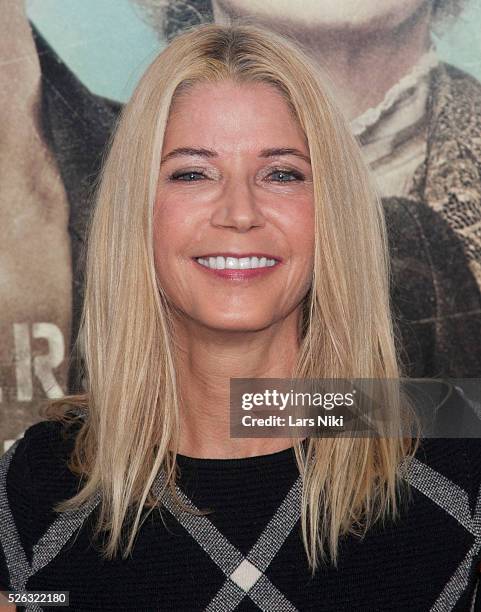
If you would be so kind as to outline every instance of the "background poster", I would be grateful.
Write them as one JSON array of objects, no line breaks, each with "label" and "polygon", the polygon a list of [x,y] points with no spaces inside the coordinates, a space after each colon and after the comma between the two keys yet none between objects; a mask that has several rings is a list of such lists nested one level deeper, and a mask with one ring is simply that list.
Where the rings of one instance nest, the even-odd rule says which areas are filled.
[{"label": "background poster", "polygon": [[[38,418],[38,409],[46,398],[57,397],[78,388],[77,364],[69,358],[82,304],[82,247],[91,207],[89,197],[105,145],[123,103],[127,100],[143,70],[167,41],[187,26],[205,21],[228,23],[231,17],[249,15],[255,21],[297,38],[329,73],[340,103],[362,145],[391,219],[399,219],[400,207],[416,228],[430,227],[425,239],[427,259],[436,271],[426,278],[415,251],[399,284],[407,291],[399,296],[409,311],[414,293],[436,301],[434,312],[419,304],[411,319],[413,337],[418,344],[432,336],[433,351],[445,356],[442,367],[431,354],[424,352],[414,373],[431,375],[439,371],[458,377],[474,377],[481,368],[479,353],[481,262],[481,12],[480,0],[342,0],[197,0],[190,2],[162,0],[0,0],[0,202],[1,206],[0,305],[0,454]],[[413,233],[406,223],[397,228],[409,251]]]}]

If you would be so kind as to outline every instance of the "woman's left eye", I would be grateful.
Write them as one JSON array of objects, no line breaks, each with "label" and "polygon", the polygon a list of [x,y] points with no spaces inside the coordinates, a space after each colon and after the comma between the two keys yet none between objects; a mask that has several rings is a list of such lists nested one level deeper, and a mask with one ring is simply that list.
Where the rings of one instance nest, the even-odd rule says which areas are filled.
[{"label": "woman's left eye", "polygon": [[289,182],[303,180],[304,176],[299,172],[292,170],[275,169],[268,176],[276,175],[279,177],[276,179],[274,179],[274,182]]}]

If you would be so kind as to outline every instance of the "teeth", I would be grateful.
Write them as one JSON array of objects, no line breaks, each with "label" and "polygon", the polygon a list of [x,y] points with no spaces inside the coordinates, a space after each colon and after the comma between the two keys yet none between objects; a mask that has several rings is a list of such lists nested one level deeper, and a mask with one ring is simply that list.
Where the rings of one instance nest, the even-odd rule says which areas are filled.
[{"label": "teeth", "polygon": [[200,257],[196,259],[200,264],[213,269],[250,269],[268,267],[274,266],[277,260],[273,259],[269,259],[265,257],[257,258],[259,257],[247,257],[241,258],[217,256],[205,258]]}]

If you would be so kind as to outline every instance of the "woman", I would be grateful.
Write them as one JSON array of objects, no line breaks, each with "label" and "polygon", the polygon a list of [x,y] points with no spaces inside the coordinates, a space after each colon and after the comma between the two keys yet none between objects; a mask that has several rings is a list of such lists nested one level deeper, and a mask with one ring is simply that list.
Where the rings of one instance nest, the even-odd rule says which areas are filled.
[{"label": "woman", "polygon": [[[311,61],[293,43],[260,27],[203,25],[176,38],[151,64],[121,115],[100,180],[88,247],[86,295],[81,325],[88,393],[53,402],[47,420],[33,426],[6,453],[0,463],[0,507],[2,511],[0,584],[16,591],[68,591],[73,610],[398,610],[456,609],[473,599],[479,551],[480,444],[466,440],[421,441],[415,438],[305,438],[234,438],[229,437],[229,384],[231,378],[397,378],[400,374],[390,310],[385,221],[357,144]],[[429,561],[429,581],[420,574]]]}]

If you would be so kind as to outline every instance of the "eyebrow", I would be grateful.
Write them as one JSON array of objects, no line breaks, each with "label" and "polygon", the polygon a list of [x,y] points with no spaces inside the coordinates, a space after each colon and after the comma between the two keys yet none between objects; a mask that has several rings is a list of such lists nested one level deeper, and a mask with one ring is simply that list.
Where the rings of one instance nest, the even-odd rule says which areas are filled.
[{"label": "eyebrow", "polygon": [[[199,156],[207,158],[213,158],[218,157],[218,153],[213,150],[200,147],[179,147],[171,151],[161,159],[161,164],[165,163],[169,159],[186,156]],[[265,158],[289,155],[297,156],[310,164],[311,163],[310,158],[299,150],[295,148],[282,147],[280,148],[269,148],[261,150],[258,157]]]}]

